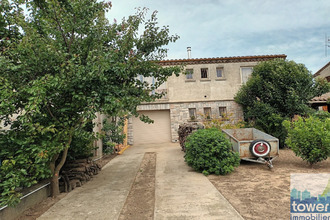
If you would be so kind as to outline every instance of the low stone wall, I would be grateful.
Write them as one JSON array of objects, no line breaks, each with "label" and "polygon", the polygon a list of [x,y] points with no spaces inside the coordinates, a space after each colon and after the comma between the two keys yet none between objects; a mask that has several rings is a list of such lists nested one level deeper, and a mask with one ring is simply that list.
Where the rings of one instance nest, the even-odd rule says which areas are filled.
[{"label": "low stone wall", "polygon": [[41,202],[45,199],[50,196],[50,186],[49,182],[42,182],[25,190],[24,195],[21,199],[21,201],[17,206],[13,207],[0,207],[0,219],[7,220],[13,220],[17,218],[26,210]]}]

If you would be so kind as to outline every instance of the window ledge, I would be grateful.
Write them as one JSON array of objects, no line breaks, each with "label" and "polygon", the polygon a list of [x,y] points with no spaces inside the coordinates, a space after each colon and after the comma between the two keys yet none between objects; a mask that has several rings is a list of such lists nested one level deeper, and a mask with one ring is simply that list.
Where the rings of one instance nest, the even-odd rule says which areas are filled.
[{"label": "window ledge", "polygon": [[211,79],[200,79],[200,81],[211,81]]},{"label": "window ledge", "polygon": [[196,80],[194,79],[186,79],[185,82],[196,82]]},{"label": "window ledge", "polygon": [[218,81],[225,81],[227,79],[225,78],[218,78],[214,80]]}]

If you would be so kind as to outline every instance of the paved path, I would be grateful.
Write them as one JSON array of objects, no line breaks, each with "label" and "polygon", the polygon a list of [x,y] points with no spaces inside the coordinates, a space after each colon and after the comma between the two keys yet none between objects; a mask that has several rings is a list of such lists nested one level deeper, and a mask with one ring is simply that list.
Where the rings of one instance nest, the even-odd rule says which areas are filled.
[{"label": "paved path", "polygon": [[117,220],[133,182],[145,152],[157,152],[155,203],[154,220],[171,219],[171,220],[192,219],[220,219],[243,219],[221,194],[217,190],[204,175],[195,172],[184,163],[183,154],[178,144],[163,144],[140,146],[134,146],[125,151],[123,155],[118,156],[111,160],[93,180],[74,190],[43,214],[38,220],[67,220],[98,219]]}]

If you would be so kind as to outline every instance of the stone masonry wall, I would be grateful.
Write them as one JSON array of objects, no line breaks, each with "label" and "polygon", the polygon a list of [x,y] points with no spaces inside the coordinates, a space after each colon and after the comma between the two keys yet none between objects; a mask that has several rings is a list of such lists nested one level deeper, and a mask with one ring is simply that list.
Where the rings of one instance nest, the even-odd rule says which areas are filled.
[{"label": "stone masonry wall", "polygon": [[[154,110],[163,110],[170,109],[171,131],[171,138],[172,142],[178,142],[178,131],[179,125],[187,122],[190,120],[189,113],[189,108],[196,108],[197,120],[201,118],[205,107],[210,107],[212,115],[217,116],[219,115],[219,107],[226,107],[227,113],[231,114],[231,117],[234,121],[243,120],[243,113],[242,109],[240,105],[233,101],[207,101],[203,102],[196,102],[182,103],[160,104],[148,104],[142,105],[138,107],[138,111]],[[130,118],[128,122],[128,144],[133,145],[133,136],[134,135],[133,130],[132,118]]]},{"label": "stone masonry wall", "polygon": [[170,105],[171,127],[172,142],[178,142],[178,131],[179,125],[187,122],[190,120],[189,113],[189,108],[196,108],[197,120],[202,118],[202,114],[204,113],[204,107],[211,107],[211,114],[214,116],[219,116],[219,107],[226,107],[227,113],[232,114],[230,118],[236,121],[243,120],[243,113],[242,109],[240,105],[233,101],[212,101],[210,102],[200,102],[184,103],[172,104]]}]

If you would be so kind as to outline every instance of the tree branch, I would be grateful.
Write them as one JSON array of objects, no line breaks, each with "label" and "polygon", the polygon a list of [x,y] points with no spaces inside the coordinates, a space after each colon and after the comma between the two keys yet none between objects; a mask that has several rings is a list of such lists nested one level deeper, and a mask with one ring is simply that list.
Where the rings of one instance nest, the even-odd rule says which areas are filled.
[{"label": "tree branch", "polygon": [[59,173],[59,172],[63,166],[66,160],[68,152],[68,150],[72,141],[73,133],[74,129],[72,127],[70,131],[69,139],[63,152],[62,155],[61,159],[59,163],[55,168],[54,173]]},{"label": "tree branch", "polygon": [[65,36],[65,34],[62,28],[61,27],[59,20],[57,16],[56,10],[54,9],[53,9],[55,17],[54,18],[55,22],[57,23],[58,27],[57,27],[61,34],[67,48],[68,48],[68,52],[70,52],[69,49],[67,40]]},{"label": "tree branch", "polygon": [[73,20],[74,24],[72,25],[73,29],[72,27],[71,38],[70,39],[68,51],[70,52],[72,43],[73,43],[75,36],[74,35],[75,31],[74,26],[75,28],[76,18],[76,17],[75,14]]},{"label": "tree branch", "polygon": [[80,125],[84,122],[84,118],[82,117],[81,117],[74,126],[74,128],[77,128],[78,125]]},{"label": "tree branch", "polygon": [[50,108],[49,107],[48,102],[46,105],[47,110],[53,119],[55,119],[55,122],[56,120],[59,124],[61,122],[57,119],[58,118],[54,116]]}]

